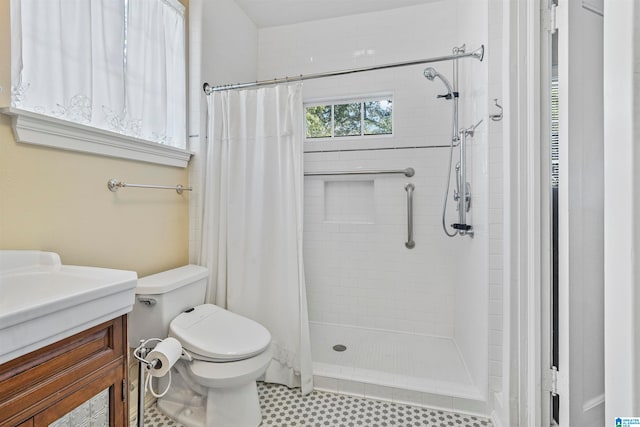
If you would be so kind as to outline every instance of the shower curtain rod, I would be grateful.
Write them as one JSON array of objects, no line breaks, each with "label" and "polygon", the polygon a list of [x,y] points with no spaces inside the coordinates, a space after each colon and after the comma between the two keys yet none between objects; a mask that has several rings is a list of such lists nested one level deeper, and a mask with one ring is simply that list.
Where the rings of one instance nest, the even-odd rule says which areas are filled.
[{"label": "shower curtain rod", "polygon": [[391,68],[438,62],[453,60],[468,57],[472,57],[482,61],[484,56],[484,45],[481,45],[477,50],[467,53],[461,53],[418,60],[409,61],[359,68],[329,72],[303,75],[251,82],[225,85],[216,86],[212,86],[205,82],[203,85],[204,92],[208,95],[214,92],[245,88],[249,88],[284,83],[338,76],[368,71],[387,69]]}]

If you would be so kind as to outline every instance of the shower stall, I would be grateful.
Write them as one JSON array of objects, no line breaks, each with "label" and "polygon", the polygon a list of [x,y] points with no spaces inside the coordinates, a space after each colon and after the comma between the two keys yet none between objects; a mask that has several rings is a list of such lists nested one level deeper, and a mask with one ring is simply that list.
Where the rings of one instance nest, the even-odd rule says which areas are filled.
[{"label": "shower stall", "polygon": [[[401,67],[305,81],[303,91],[306,106],[337,105],[378,96],[393,102],[393,129],[391,135],[307,139],[305,143],[304,218],[304,258],[315,388],[475,413],[488,414],[490,369],[498,370],[489,357],[490,322],[489,309],[489,207],[487,111],[488,72],[486,60],[462,59],[431,64]],[[465,43],[469,53],[487,42],[486,18],[483,26],[445,25],[447,17],[459,12],[456,2],[438,2],[381,13],[358,15],[261,30],[259,41],[258,78],[316,73],[448,55]],[[474,3],[463,15],[486,17],[487,11]],[[413,168],[416,174],[366,174],[375,170],[403,170]],[[413,247],[408,246],[408,208],[412,208]],[[451,190],[446,197],[446,213],[443,217],[443,197],[448,180],[457,194],[455,201]],[[328,171],[363,172],[356,174],[324,174]],[[443,231],[443,224],[449,234],[459,236],[451,239]],[[470,186],[473,190],[473,199],[468,196]]]},{"label": "shower stall", "polygon": [[[421,70],[412,67],[386,76],[365,77],[374,81],[391,84],[401,75],[409,91],[419,92],[426,108],[442,119],[418,146],[363,150],[343,149],[316,151],[311,147],[305,154],[305,186],[304,253],[315,382],[317,388],[365,396],[484,413],[487,370],[487,310],[486,257],[487,229],[481,213],[486,186],[469,155],[468,174],[478,192],[477,206],[465,214],[477,227],[474,237],[450,239],[442,231],[442,197],[448,177],[451,152],[458,157],[462,145],[458,142],[450,148],[450,105],[440,106],[434,95],[435,89],[419,79]],[[410,178],[400,175],[351,175],[329,176],[311,173],[332,170],[385,168],[415,168],[415,175]],[[403,116],[401,107],[405,94],[399,89],[394,92],[394,102],[397,107],[396,129],[412,119]],[[451,214],[446,219],[447,223],[463,224],[456,211],[457,203],[449,192],[447,202]],[[413,245],[407,245],[407,218],[412,207]],[[478,135],[465,135],[468,144],[482,144]],[[319,92],[326,93],[331,83],[323,82]],[[413,186],[412,203],[407,203],[409,185]],[[464,268],[460,268],[460,259],[466,260]]]}]

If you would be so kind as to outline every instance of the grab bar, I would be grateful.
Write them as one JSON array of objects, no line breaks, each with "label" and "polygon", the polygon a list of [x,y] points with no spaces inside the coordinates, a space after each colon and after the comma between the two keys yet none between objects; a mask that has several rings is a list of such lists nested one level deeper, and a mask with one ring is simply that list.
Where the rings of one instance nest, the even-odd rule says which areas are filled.
[{"label": "grab bar", "polygon": [[337,175],[355,175],[378,174],[403,174],[407,177],[411,177],[415,175],[415,170],[410,167],[404,169],[390,170],[362,170],[340,171],[323,171],[305,172],[304,175],[307,176],[314,176]]},{"label": "grab bar", "polygon": [[413,249],[415,246],[415,242],[413,239],[413,192],[415,188],[412,183],[408,183],[405,187],[407,194],[407,213],[408,235],[407,242],[405,242],[406,249]]}]

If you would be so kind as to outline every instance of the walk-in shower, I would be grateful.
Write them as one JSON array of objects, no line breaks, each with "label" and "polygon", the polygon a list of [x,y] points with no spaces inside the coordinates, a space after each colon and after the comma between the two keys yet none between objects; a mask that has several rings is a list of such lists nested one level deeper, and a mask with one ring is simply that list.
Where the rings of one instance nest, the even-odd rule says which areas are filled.
[{"label": "walk-in shower", "polygon": [[[480,101],[475,82],[484,69],[477,61],[465,60],[471,52],[458,48],[451,57],[420,67],[397,67],[393,70],[378,70],[362,77],[342,76],[336,80],[307,83],[304,88],[311,103],[347,92],[364,94],[384,88],[393,93],[394,117],[394,134],[385,137],[308,141],[305,155],[304,260],[309,303],[310,330],[315,386],[322,389],[443,407],[449,399],[470,410],[482,400],[486,382],[486,315],[481,301],[486,288],[481,278],[485,269],[480,251],[486,241],[484,209],[486,205],[486,184],[481,178],[482,168],[475,166],[486,146],[477,137],[469,148],[467,163],[452,161],[474,130],[461,128],[459,121],[478,120],[485,102]],[[473,220],[478,230],[472,230],[466,216],[456,215],[455,221],[442,216],[442,185],[455,170],[456,162],[458,179],[452,177],[450,187],[462,196],[462,182],[472,182],[476,191]],[[369,173],[378,168],[402,171],[407,165],[415,169],[415,175]],[[474,239],[450,239],[442,233],[441,218],[447,218],[446,229],[451,236],[476,234]],[[460,61],[460,94],[448,65]],[[464,269],[458,268],[460,257],[470,260]],[[471,59],[482,59],[481,51]],[[425,77],[438,83],[426,84]],[[343,171],[329,176],[326,171]]]}]

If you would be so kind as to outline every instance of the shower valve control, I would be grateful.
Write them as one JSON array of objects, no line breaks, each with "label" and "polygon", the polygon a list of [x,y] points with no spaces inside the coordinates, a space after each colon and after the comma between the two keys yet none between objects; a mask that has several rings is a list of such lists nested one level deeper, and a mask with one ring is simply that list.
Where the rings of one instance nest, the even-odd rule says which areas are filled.
[{"label": "shower valve control", "polygon": [[[466,212],[469,212],[471,203],[470,183],[467,182],[465,188],[466,186],[465,197],[465,208]],[[455,202],[459,202],[461,197],[460,193],[458,190],[454,189],[453,194],[453,198]],[[457,210],[459,210],[459,206],[457,206]]]},{"label": "shower valve control", "polygon": [[471,200],[471,196],[470,183],[468,182],[465,183],[464,198],[464,202],[461,202],[461,194],[462,190],[461,185],[462,175],[461,164],[462,163],[458,162],[455,167],[456,171],[456,186],[453,192],[453,198],[457,205],[456,210],[461,211],[461,204],[464,203],[465,212],[468,212],[470,210]]}]

